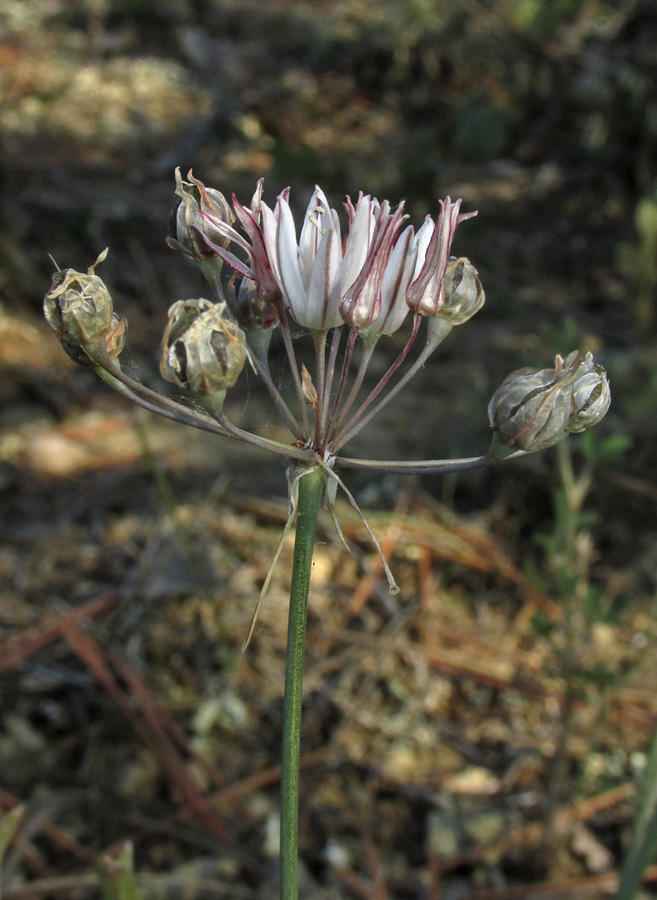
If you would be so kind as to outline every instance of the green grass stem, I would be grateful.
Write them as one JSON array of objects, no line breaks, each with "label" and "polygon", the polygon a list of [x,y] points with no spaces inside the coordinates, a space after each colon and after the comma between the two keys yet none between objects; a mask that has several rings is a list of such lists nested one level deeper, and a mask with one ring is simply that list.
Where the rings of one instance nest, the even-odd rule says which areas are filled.
[{"label": "green grass stem", "polygon": [[615,900],[634,900],[643,881],[644,872],[648,865],[654,861],[657,850],[657,726],[653,733],[652,742],[645,771],[640,784],[638,810],[634,825],[633,835],[622,866],[620,882]]}]

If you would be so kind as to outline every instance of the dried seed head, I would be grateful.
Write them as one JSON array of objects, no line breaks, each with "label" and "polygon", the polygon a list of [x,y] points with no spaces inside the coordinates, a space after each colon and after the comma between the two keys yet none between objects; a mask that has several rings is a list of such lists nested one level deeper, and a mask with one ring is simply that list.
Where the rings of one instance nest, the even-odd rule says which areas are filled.
[{"label": "dried seed head", "polygon": [[[124,347],[128,323],[126,317],[113,313],[110,330],[105,337],[105,347],[108,357],[113,360],[117,359]],[[85,351],[84,345],[74,344],[62,340],[62,347],[72,360],[85,367],[95,368],[98,364],[95,360],[93,347],[89,347],[91,355]]]},{"label": "dried seed head", "polygon": [[451,258],[445,272],[444,285],[444,305],[438,309],[436,315],[446,318],[454,325],[462,324],[469,320],[484,305],[485,295],[476,269],[467,258]]},{"label": "dried seed head", "polygon": [[85,274],[70,269],[54,272],[51,288],[44,298],[44,316],[62,343],[78,347],[87,344],[96,344],[104,340],[112,329],[113,311],[112,299],[102,279],[94,274],[95,267],[106,258],[107,250],[104,250]]},{"label": "dried seed head", "polygon": [[557,355],[554,369],[539,370],[532,368],[521,369],[509,375],[493,395],[489,405],[490,424],[502,444],[528,453],[550,447],[571,432],[579,432],[599,422],[607,412],[610,404],[610,394],[608,380],[604,369],[594,363],[590,352],[582,358],[576,350],[564,360]]},{"label": "dried seed head", "polygon": [[201,213],[207,213],[229,224],[234,223],[234,216],[224,195],[216,189],[208,188],[200,181],[194,178],[191,169],[188,174],[189,182],[183,181],[179,167],[175,172],[176,185],[175,198],[169,221],[169,234],[165,241],[171,248],[179,250],[187,256],[195,260],[207,260],[216,256],[201,236],[204,234],[215,243],[226,248],[231,241],[222,235]]},{"label": "dried seed head", "polygon": [[239,326],[224,317],[225,303],[214,304],[204,299],[177,301],[169,310],[169,321],[163,338],[160,371],[164,379],[196,393],[213,394],[233,386],[244,366],[247,356],[245,335]]}]

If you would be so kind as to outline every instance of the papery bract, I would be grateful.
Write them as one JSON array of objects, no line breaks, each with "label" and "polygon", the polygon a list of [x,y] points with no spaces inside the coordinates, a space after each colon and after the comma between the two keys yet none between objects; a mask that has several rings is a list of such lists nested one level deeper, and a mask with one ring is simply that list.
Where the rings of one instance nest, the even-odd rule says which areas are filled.
[{"label": "papery bract", "polygon": [[446,269],[444,281],[444,304],[436,314],[447,319],[454,325],[463,324],[483,307],[485,300],[485,294],[480,281],[477,270],[467,258],[451,258]]}]

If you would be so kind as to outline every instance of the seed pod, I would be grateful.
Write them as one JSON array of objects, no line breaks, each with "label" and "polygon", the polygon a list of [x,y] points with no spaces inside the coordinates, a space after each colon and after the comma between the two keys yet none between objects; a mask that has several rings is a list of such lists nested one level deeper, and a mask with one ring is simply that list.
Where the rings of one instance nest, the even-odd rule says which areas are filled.
[{"label": "seed pod", "polygon": [[[110,332],[105,337],[105,341],[107,354],[110,359],[117,359],[124,347],[128,323],[127,318],[113,313]],[[90,346],[92,357],[86,352],[83,345],[69,343],[62,340],[62,347],[72,360],[85,367],[95,368],[98,364],[93,357],[93,350]]]},{"label": "seed pod", "polygon": [[194,178],[191,169],[188,174],[189,182],[183,182],[179,167],[175,172],[176,186],[174,203],[171,211],[169,223],[169,234],[165,241],[171,248],[179,250],[187,256],[197,261],[216,258],[216,254],[210,249],[199,232],[203,233],[216,244],[226,248],[231,241],[219,233],[201,213],[208,213],[229,224],[234,223],[234,216],[224,195],[216,189],[208,188],[200,181]]},{"label": "seed pod", "polygon": [[169,321],[163,338],[160,371],[163,379],[196,393],[213,394],[233,386],[244,366],[247,356],[246,341],[244,333],[239,326],[224,317],[225,303],[213,304],[204,299],[177,301],[169,310]]},{"label": "seed pod", "polygon": [[578,432],[600,422],[610,406],[610,394],[607,376],[603,368],[595,364],[589,352],[582,358],[576,350],[564,360],[557,355],[554,369],[539,370],[532,368],[521,369],[509,375],[495,392],[489,404],[490,423],[501,443],[507,446],[528,452],[544,449],[556,443],[570,432]]},{"label": "seed pod", "polygon": [[85,274],[70,269],[54,272],[51,288],[44,298],[44,316],[62,343],[76,346],[98,343],[106,337],[112,328],[113,312],[112,299],[102,279],[93,273],[95,268],[108,255],[105,249]]},{"label": "seed pod", "polygon": [[255,329],[272,329],[278,324],[278,316],[274,305],[260,296],[256,280],[244,277],[241,281],[237,292],[234,287],[234,278],[230,281],[226,293],[226,300],[227,304],[240,326],[248,331]]},{"label": "seed pod", "polygon": [[476,269],[467,258],[451,258],[445,272],[444,287],[444,305],[437,310],[436,315],[447,319],[455,325],[462,324],[469,320],[485,303],[485,294]]}]

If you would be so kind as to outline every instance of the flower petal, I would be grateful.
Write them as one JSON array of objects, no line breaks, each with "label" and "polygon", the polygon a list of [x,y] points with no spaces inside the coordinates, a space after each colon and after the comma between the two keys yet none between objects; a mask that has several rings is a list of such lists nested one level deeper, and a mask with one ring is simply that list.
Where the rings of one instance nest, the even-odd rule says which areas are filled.
[{"label": "flower petal", "polygon": [[307,298],[300,272],[299,257],[294,220],[288,202],[280,202],[276,204],[279,211],[279,219],[277,224],[276,249],[280,285],[286,300],[294,318],[300,324],[304,325],[307,311]]},{"label": "flower petal", "polygon": [[340,280],[339,276],[341,252],[339,242],[339,237],[333,229],[328,229],[323,236],[314,263],[308,289],[308,321],[304,324],[308,327],[315,330],[324,330],[336,327],[342,324],[339,308],[340,298]]},{"label": "flower petal", "polygon": [[459,215],[460,199],[453,203],[448,196],[444,201],[440,201],[441,211],[426,251],[425,260],[420,272],[411,284],[408,294],[408,303],[411,308],[422,315],[434,315],[444,302],[444,276],[455,231],[460,219]]},{"label": "flower petal", "polygon": [[345,295],[357,279],[366,261],[370,244],[370,236],[373,225],[373,212],[370,195],[360,198],[353,214],[348,233],[341,268],[342,294]]},{"label": "flower petal", "polygon": [[406,301],[406,293],[415,265],[417,249],[414,243],[414,228],[409,225],[402,233],[397,241],[388,261],[383,277],[381,288],[381,312],[370,328],[367,333],[389,334],[394,333],[402,324],[410,309]]},{"label": "flower petal", "polygon": [[[201,231],[197,231],[207,245],[212,251],[229,265],[237,272],[245,277],[252,278],[256,278],[254,270],[241,261],[233,254],[225,248],[220,245],[214,243],[205,235]],[[245,248],[251,256],[251,247],[247,244]]]}]

